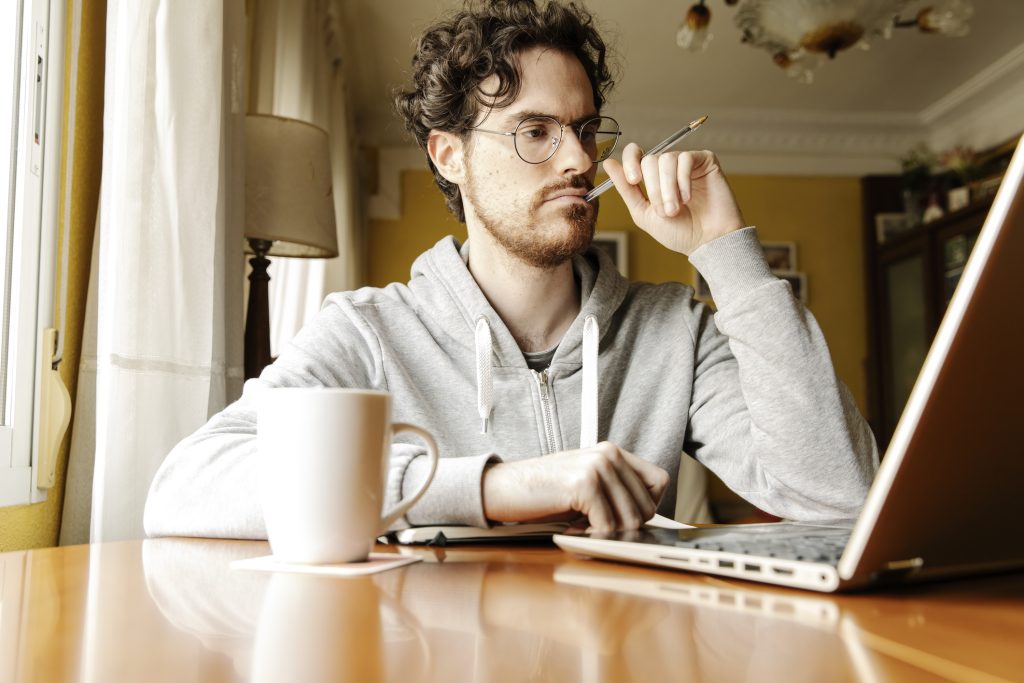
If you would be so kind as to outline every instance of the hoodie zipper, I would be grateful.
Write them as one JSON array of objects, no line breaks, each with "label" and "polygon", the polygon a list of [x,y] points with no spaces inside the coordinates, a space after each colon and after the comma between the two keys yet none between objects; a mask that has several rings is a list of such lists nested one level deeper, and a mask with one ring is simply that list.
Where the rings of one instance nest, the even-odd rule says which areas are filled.
[{"label": "hoodie zipper", "polygon": [[548,378],[548,372],[545,370],[539,372],[533,371],[537,380],[541,405],[542,416],[547,447],[546,448],[545,455],[555,452],[555,442],[550,400],[550,394]]}]

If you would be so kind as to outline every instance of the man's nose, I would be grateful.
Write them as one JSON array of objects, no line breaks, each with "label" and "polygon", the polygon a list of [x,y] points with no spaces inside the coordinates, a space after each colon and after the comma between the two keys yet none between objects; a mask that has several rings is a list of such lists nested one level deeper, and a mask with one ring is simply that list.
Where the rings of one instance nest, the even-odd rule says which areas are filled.
[{"label": "man's nose", "polygon": [[591,154],[585,149],[576,132],[573,128],[567,125],[563,131],[561,141],[553,157],[552,161],[557,164],[559,173],[582,174],[588,171],[594,163]]}]

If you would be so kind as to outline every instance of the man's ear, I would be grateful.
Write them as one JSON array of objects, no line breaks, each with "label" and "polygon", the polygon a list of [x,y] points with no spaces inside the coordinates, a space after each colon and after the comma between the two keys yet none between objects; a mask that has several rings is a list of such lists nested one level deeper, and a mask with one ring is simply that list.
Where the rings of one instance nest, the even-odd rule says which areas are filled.
[{"label": "man's ear", "polygon": [[453,133],[436,130],[431,130],[428,137],[427,146],[428,153],[434,165],[445,179],[454,184],[459,185],[463,184],[465,180],[465,145],[463,140]]}]

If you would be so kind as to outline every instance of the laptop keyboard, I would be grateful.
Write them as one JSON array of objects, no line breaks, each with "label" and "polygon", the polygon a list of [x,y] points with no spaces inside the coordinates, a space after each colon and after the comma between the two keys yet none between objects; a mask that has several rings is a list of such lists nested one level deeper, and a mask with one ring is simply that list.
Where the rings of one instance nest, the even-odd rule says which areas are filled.
[{"label": "laptop keyboard", "polygon": [[761,535],[746,537],[737,534],[730,538],[711,538],[688,540],[676,539],[673,543],[676,547],[725,552],[755,556],[837,565],[851,533],[845,530],[830,530],[818,533],[811,531],[801,535],[787,535],[779,537],[767,537]]}]

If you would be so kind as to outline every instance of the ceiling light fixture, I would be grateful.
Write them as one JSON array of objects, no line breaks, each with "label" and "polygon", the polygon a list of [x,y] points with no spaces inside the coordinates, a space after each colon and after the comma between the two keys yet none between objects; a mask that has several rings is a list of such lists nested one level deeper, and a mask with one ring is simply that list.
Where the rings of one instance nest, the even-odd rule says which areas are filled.
[{"label": "ceiling light fixture", "polygon": [[[743,35],[743,42],[768,51],[774,62],[791,76],[804,83],[812,83],[814,70],[820,66],[826,56],[831,59],[839,52],[850,48],[869,49],[871,39],[891,37],[893,28],[917,28],[925,33],[952,36],[966,35],[973,8],[972,0],[941,0],[919,10],[913,18],[901,19],[900,14],[911,4],[911,0],[741,0],[724,0],[726,5],[739,5],[734,20]],[[690,7],[676,37],[679,47],[692,51],[705,50],[711,39],[709,28],[712,13],[703,0]]]}]

